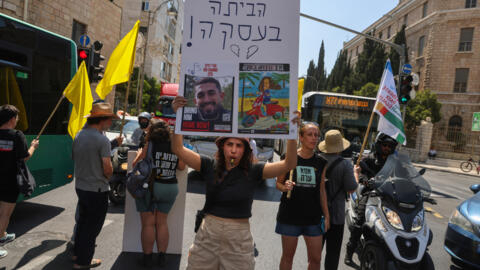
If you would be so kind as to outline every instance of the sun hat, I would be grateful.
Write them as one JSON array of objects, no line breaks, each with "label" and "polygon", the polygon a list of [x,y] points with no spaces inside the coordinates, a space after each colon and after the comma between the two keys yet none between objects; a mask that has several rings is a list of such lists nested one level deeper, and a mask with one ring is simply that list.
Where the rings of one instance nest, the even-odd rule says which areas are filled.
[{"label": "sun hat", "polygon": [[220,148],[222,143],[227,139],[230,138],[238,139],[242,141],[248,146],[251,148],[249,139],[248,138],[238,137],[231,137],[221,136],[216,139],[215,142],[218,148]]},{"label": "sun hat", "polygon": [[85,118],[89,118],[106,117],[110,117],[118,119],[120,118],[117,115],[113,113],[113,109],[109,103],[101,102],[100,103],[96,103],[92,104],[92,108],[90,112],[90,114],[86,115]]},{"label": "sun hat", "polygon": [[344,139],[342,135],[339,130],[338,130],[332,129],[334,130],[329,130],[325,135],[325,140],[320,143],[318,147],[319,150],[325,153],[337,153],[341,152],[346,149],[350,146],[350,142],[348,140]]}]

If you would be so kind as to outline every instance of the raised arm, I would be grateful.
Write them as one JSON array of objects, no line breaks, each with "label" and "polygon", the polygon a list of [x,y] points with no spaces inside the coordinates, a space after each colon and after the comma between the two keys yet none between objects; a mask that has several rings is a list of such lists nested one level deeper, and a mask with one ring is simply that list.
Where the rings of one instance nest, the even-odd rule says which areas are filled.
[{"label": "raised arm", "polygon": [[287,141],[287,145],[286,158],[283,160],[277,162],[265,164],[263,171],[263,179],[265,179],[284,175],[288,172],[296,167],[297,161],[297,141],[292,139]]},{"label": "raised arm", "polygon": [[[200,171],[201,167],[201,159],[199,154],[183,146],[183,136],[178,134],[174,134],[174,132],[171,133],[172,149],[173,153],[188,166],[195,170]],[[172,103],[173,112],[177,112],[177,109],[186,105],[186,99],[181,96],[176,96]]]}]

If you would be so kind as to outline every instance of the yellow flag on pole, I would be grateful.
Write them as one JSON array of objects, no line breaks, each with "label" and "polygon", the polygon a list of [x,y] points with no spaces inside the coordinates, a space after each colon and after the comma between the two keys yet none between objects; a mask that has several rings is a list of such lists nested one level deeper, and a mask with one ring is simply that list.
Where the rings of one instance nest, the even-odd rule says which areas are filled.
[{"label": "yellow flag on pole", "polygon": [[87,72],[85,64],[85,61],[83,61],[80,66],[78,71],[67,86],[63,93],[63,94],[73,105],[71,114],[68,125],[68,131],[73,140],[78,132],[82,129],[85,124],[87,120],[84,116],[90,113],[92,107],[93,99]]},{"label": "yellow flag on pole", "polygon": [[0,70],[0,89],[2,89],[0,95],[0,105],[7,104],[14,105],[19,111],[19,120],[17,124],[17,129],[24,131],[28,129],[28,123],[26,111],[20,90],[18,85],[12,68],[8,67],[2,67]]},{"label": "yellow flag on pole", "polygon": [[140,21],[137,21],[131,31],[124,36],[112,53],[110,57],[105,70],[103,79],[99,83],[96,88],[96,92],[102,100],[111,92],[113,86],[120,83],[128,81],[133,69],[133,65],[135,61],[135,55],[136,43]]},{"label": "yellow flag on pole", "polygon": [[298,80],[298,103],[297,108],[298,106],[298,111],[301,112],[302,100],[304,85],[305,78],[304,80],[303,78]]}]

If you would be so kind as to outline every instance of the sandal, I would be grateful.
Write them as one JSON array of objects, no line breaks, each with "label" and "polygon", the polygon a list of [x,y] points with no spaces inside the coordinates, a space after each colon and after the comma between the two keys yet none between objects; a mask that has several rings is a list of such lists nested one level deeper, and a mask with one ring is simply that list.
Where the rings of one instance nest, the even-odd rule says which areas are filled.
[{"label": "sandal", "polygon": [[101,265],[101,260],[99,259],[92,259],[91,264],[89,265],[80,265],[74,264],[73,269],[86,269],[93,268],[97,267]]}]

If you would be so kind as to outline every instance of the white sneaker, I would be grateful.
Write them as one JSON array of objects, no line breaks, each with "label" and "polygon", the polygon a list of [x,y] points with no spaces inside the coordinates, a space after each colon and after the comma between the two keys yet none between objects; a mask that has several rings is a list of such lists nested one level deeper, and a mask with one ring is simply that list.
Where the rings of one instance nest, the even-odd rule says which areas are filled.
[{"label": "white sneaker", "polygon": [[13,241],[14,239],[15,241],[16,235],[13,233],[6,233],[5,236],[0,238],[0,246],[2,246],[8,243]]},{"label": "white sneaker", "polygon": [[2,249],[0,251],[0,259],[5,257],[9,254],[8,253],[6,250]]}]

